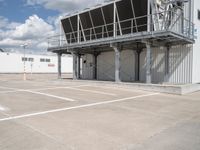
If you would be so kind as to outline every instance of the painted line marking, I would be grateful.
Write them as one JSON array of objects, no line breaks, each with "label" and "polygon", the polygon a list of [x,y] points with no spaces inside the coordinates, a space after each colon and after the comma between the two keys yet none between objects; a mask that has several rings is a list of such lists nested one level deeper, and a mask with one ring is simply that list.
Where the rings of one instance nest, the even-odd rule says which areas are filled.
[{"label": "painted line marking", "polygon": [[65,97],[62,97],[50,94],[38,92],[36,91],[24,90],[24,92],[28,92],[34,94],[43,95],[49,97],[51,97],[63,100],[72,102],[76,100],[68,98]]},{"label": "painted line marking", "polygon": [[34,94],[43,95],[44,96],[51,97],[63,100],[72,102],[76,100],[68,98],[65,97],[62,97],[50,94],[44,93],[39,92],[30,90],[20,89],[14,88],[4,87],[6,90],[6,88],[9,89],[16,90],[12,92],[28,92]]},{"label": "painted line marking", "polygon": [[[23,92],[26,90],[22,89],[13,88],[5,87],[0,87],[2,89],[11,89],[8,91],[0,91],[0,94],[13,93],[19,92]],[[29,89],[27,90],[36,91],[40,91],[51,90],[58,89],[69,88],[65,86],[66,87],[62,86],[64,87],[50,87],[46,88],[34,89]],[[76,87],[74,88],[78,87],[91,86],[89,85],[81,85],[77,86],[72,86],[72,88]]]},{"label": "painted line marking", "polygon": [[93,93],[107,95],[114,96],[118,95],[116,94],[104,92],[99,91],[91,90],[80,89],[72,87],[65,87],[65,89],[70,89],[80,91]]},{"label": "painted line marking", "polygon": [[[113,89],[120,90],[130,92],[136,91],[137,92],[145,92],[143,91],[147,92],[149,92],[141,89],[138,89],[133,87],[133,88],[128,87],[128,88],[125,87],[124,89],[123,86],[116,87],[112,85],[108,85],[104,86],[100,85],[91,85],[91,86],[104,89],[111,89],[115,90]],[[131,89],[128,89],[129,88]]]},{"label": "painted line marking", "polygon": [[[39,91],[51,90],[60,89],[69,89],[78,91],[87,92],[99,94],[113,96],[117,96],[117,94],[104,92],[94,90],[78,89],[80,87],[91,86],[92,88],[92,85],[77,85],[79,86],[74,86],[68,87],[64,86],[66,87],[62,86],[64,87],[51,87],[47,88],[35,89],[30,89],[27,91],[34,91],[32,92]],[[4,87],[4,89],[9,89],[14,91],[0,91],[0,94],[13,93],[20,92],[24,92],[28,90],[20,89],[10,88]]]},{"label": "painted line marking", "polygon": [[72,86],[66,87],[67,86],[59,87],[52,87],[46,88],[36,89],[32,89],[33,91],[37,91],[50,90],[58,89],[69,88],[75,88],[87,86],[91,86],[89,85],[80,85],[76,86]]},{"label": "painted line marking", "polygon": [[65,111],[70,110],[78,109],[83,108],[87,108],[89,107],[101,105],[114,103],[119,102],[121,102],[134,99],[146,97],[158,95],[161,93],[154,93],[152,94],[140,95],[138,96],[130,97],[119,99],[107,101],[100,102],[89,104],[77,106],[71,107],[67,107],[59,109],[55,109],[47,111],[46,111],[35,113],[22,115],[10,117],[0,119],[0,122],[14,120],[23,118],[27,118],[36,116],[48,114],[53,113]]}]

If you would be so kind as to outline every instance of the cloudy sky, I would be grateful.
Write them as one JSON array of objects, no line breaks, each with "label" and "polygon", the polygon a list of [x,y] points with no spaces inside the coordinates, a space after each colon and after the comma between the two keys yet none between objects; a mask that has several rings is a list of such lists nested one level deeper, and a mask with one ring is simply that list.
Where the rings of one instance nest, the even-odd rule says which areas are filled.
[{"label": "cloudy sky", "polygon": [[66,14],[75,11],[83,9],[83,8],[92,6],[98,3],[100,3],[104,0],[0,0],[0,48],[4,49],[8,51],[22,51],[21,44],[28,43],[27,51],[35,53],[45,53],[48,45],[47,41],[47,37],[50,35],[59,34],[59,19]]}]

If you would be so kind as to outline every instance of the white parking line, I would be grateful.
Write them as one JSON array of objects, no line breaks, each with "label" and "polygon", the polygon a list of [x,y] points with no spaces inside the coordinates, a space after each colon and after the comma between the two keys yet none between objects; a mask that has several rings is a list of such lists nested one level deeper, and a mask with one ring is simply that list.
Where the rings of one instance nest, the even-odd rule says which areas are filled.
[{"label": "white parking line", "polygon": [[76,101],[74,99],[66,98],[67,97],[62,97],[58,96],[45,93],[38,92],[36,91],[24,90],[24,92],[28,92],[34,94],[43,95],[44,96],[51,97],[63,100],[68,101],[72,101],[70,102]]},{"label": "white parking line", "polygon": [[76,101],[74,99],[66,98],[67,97],[62,97],[58,96],[45,93],[43,93],[35,91],[22,89],[13,88],[7,87],[3,87],[1,86],[0,88],[8,89],[13,90],[15,91],[10,91],[10,93],[13,92],[11,93],[16,92],[29,92],[29,93],[41,95],[55,98],[67,101],[72,101],[70,102]]},{"label": "white parking line", "polygon": [[0,122],[13,120],[18,119],[32,117],[36,116],[43,115],[51,113],[59,112],[64,111],[77,109],[90,107],[95,106],[107,104],[119,102],[121,102],[134,99],[146,97],[158,95],[160,93],[154,93],[152,94],[140,95],[138,96],[130,97],[119,99],[107,101],[100,102],[89,104],[77,106],[72,107],[68,107],[59,109],[57,109],[46,111],[35,113],[22,115],[10,117],[0,119]]},{"label": "white parking line", "polygon": [[[23,92],[26,90],[22,89],[13,88],[5,87],[0,87],[2,89],[9,89],[6,91],[0,91],[0,94],[13,93],[19,92]],[[42,91],[49,90],[60,89],[69,88],[67,87],[50,87],[46,88],[34,89],[29,89],[27,90],[36,91]],[[72,86],[72,88],[82,87],[87,86],[91,86],[89,85],[79,85],[77,86]]]},{"label": "white parking line", "polygon": [[144,92],[142,90],[134,88],[129,89],[127,88],[122,87],[124,86],[119,87],[121,86],[117,87],[112,85],[105,86],[101,85],[91,85],[91,86],[99,88],[108,89],[115,89],[129,92],[134,92],[132,91],[139,92]]},{"label": "white parking line", "polygon": [[91,90],[80,89],[72,87],[65,87],[65,89],[70,89],[80,91],[93,93],[107,95],[114,96],[118,95],[116,94],[104,92],[99,91]]},{"label": "white parking line", "polygon": [[43,88],[37,89],[33,89],[31,90],[37,91],[50,90],[58,89],[69,88],[75,88],[87,86],[91,86],[89,85],[80,85],[76,86],[73,86],[69,87],[71,86],[67,87],[65,86],[59,87],[55,87]]},{"label": "white parking line", "polygon": [[[91,85],[77,85],[79,86],[65,87],[51,87],[47,88],[33,89],[29,89],[29,91],[35,91],[33,92],[38,91],[52,90],[59,89],[69,89],[78,91],[87,92],[99,94],[112,96],[116,96],[117,94],[105,92],[98,91],[94,90],[78,89],[78,87],[93,86]],[[0,94],[13,93],[20,92],[24,92],[27,90],[21,89],[12,88],[6,87],[0,87],[0,88],[9,89],[13,91],[0,91]]]}]

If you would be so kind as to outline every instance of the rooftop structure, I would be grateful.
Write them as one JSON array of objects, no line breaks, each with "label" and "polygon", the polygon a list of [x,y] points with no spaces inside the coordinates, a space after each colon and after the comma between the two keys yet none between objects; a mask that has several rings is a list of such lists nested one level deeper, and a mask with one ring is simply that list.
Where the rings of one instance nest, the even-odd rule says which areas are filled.
[{"label": "rooftop structure", "polygon": [[163,0],[142,0],[138,1],[134,0],[114,0],[85,10],[65,17],[61,20],[64,33],[65,34],[61,36],[59,35],[49,39],[49,45],[50,43],[49,51],[55,51],[63,49],[64,51],[68,51],[78,49],[81,51],[80,48],[93,49],[93,47],[97,48],[98,44],[100,47],[109,45],[113,43],[133,44],[133,42],[142,44],[143,46],[144,41],[150,41],[156,44],[161,45],[171,44],[175,45],[179,44],[192,43],[194,42],[194,25],[191,19],[191,10],[186,8],[191,6],[190,1],[176,0],[165,1]]},{"label": "rooftop structure", "polygon": [[[189,47],[195,43],[196,35],[195,35],[197,31],[193,22],[195,14],[193,13],[194,3],[199,3],[195,0],[115,0],[111,0],[95,6],[91,8],[87,8],[82,11],[70,14],[61,19],[62,30],[64,34],[48,38],[49,44],[48,52],[49,51],[56,53],[60,56],[64,53],[71,53],[74,57],[74,79],[80,78],[106,80],[115,80],[116,82],[127,81],[140,81],[148,83],[154,82],[159,83],[165,82],[172,83],[191,83],[193,76],[193,54]],[[135,52],[133,56],[135,62],[131,65],[132,61],[126,65],[130,68],[123,72],[123,62],[122,55],[125,50],[131,50]],[[109,65],[109,63],[99,66],[100,62],[111,60],[110,67],[106,69],[105,65]],[[188,68],[184,74],[184,77],[179,80],[175,76],[182,76],[181,72],[184,68]],[[180,56],[184,55],[185,58],[190,57],[187,61],[175,54],[178,49],[180,52]],[[156,48],[161,49],[158,51],[163,51],[161,56],[156,56],[160,53],[155,52]],[[87,72],[92,72],[90,76],[84,77]],[[87,55],[93,55],[93,58],[88,59]],[[161,66],[162,68],[161,75],[158,70]],[[129,74],[126,78],[122,79],[125,74]],[[89,65],[91,67],[89,71],[86,69]],[[163,76],[159,80],[156,76]],[[113,55],[105,52],[114,52]],[[102,77],[102,74],[107,74],[106,77]],[[179,61],[172,65],[169,63]],[[104,57],[99,56],[106,53]],[[134,71],[129,75],[130,70]],[[141,53],[145,51],[145,56]],[[152,67],[158,65],[155,69]],[[176,70],[179,70],[177,74],[176,74]],[[112,57],[114,55],[114,62]],[[158,61],[163,60],[165,61],[158,62]],[[144,64],[143,68],[140,67]],[[176,58],[172,56],[178,56]],[[84,63],[86,67],[84,68]]]}]

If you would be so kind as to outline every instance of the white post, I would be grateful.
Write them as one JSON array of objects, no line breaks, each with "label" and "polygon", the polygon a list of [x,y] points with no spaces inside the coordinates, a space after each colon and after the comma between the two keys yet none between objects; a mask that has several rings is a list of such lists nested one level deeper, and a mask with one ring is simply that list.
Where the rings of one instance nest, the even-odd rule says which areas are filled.
[{"label": "white post", "polygon": [[24,60],[23,67],[23,80],[25,81],[27,79],[26,76],[26,58],[25,60],[26,52],[26,48],[28,45],[29,44],[24,44],[20,46],[23,47],[24,51],[24,57],[23,62]]}]

